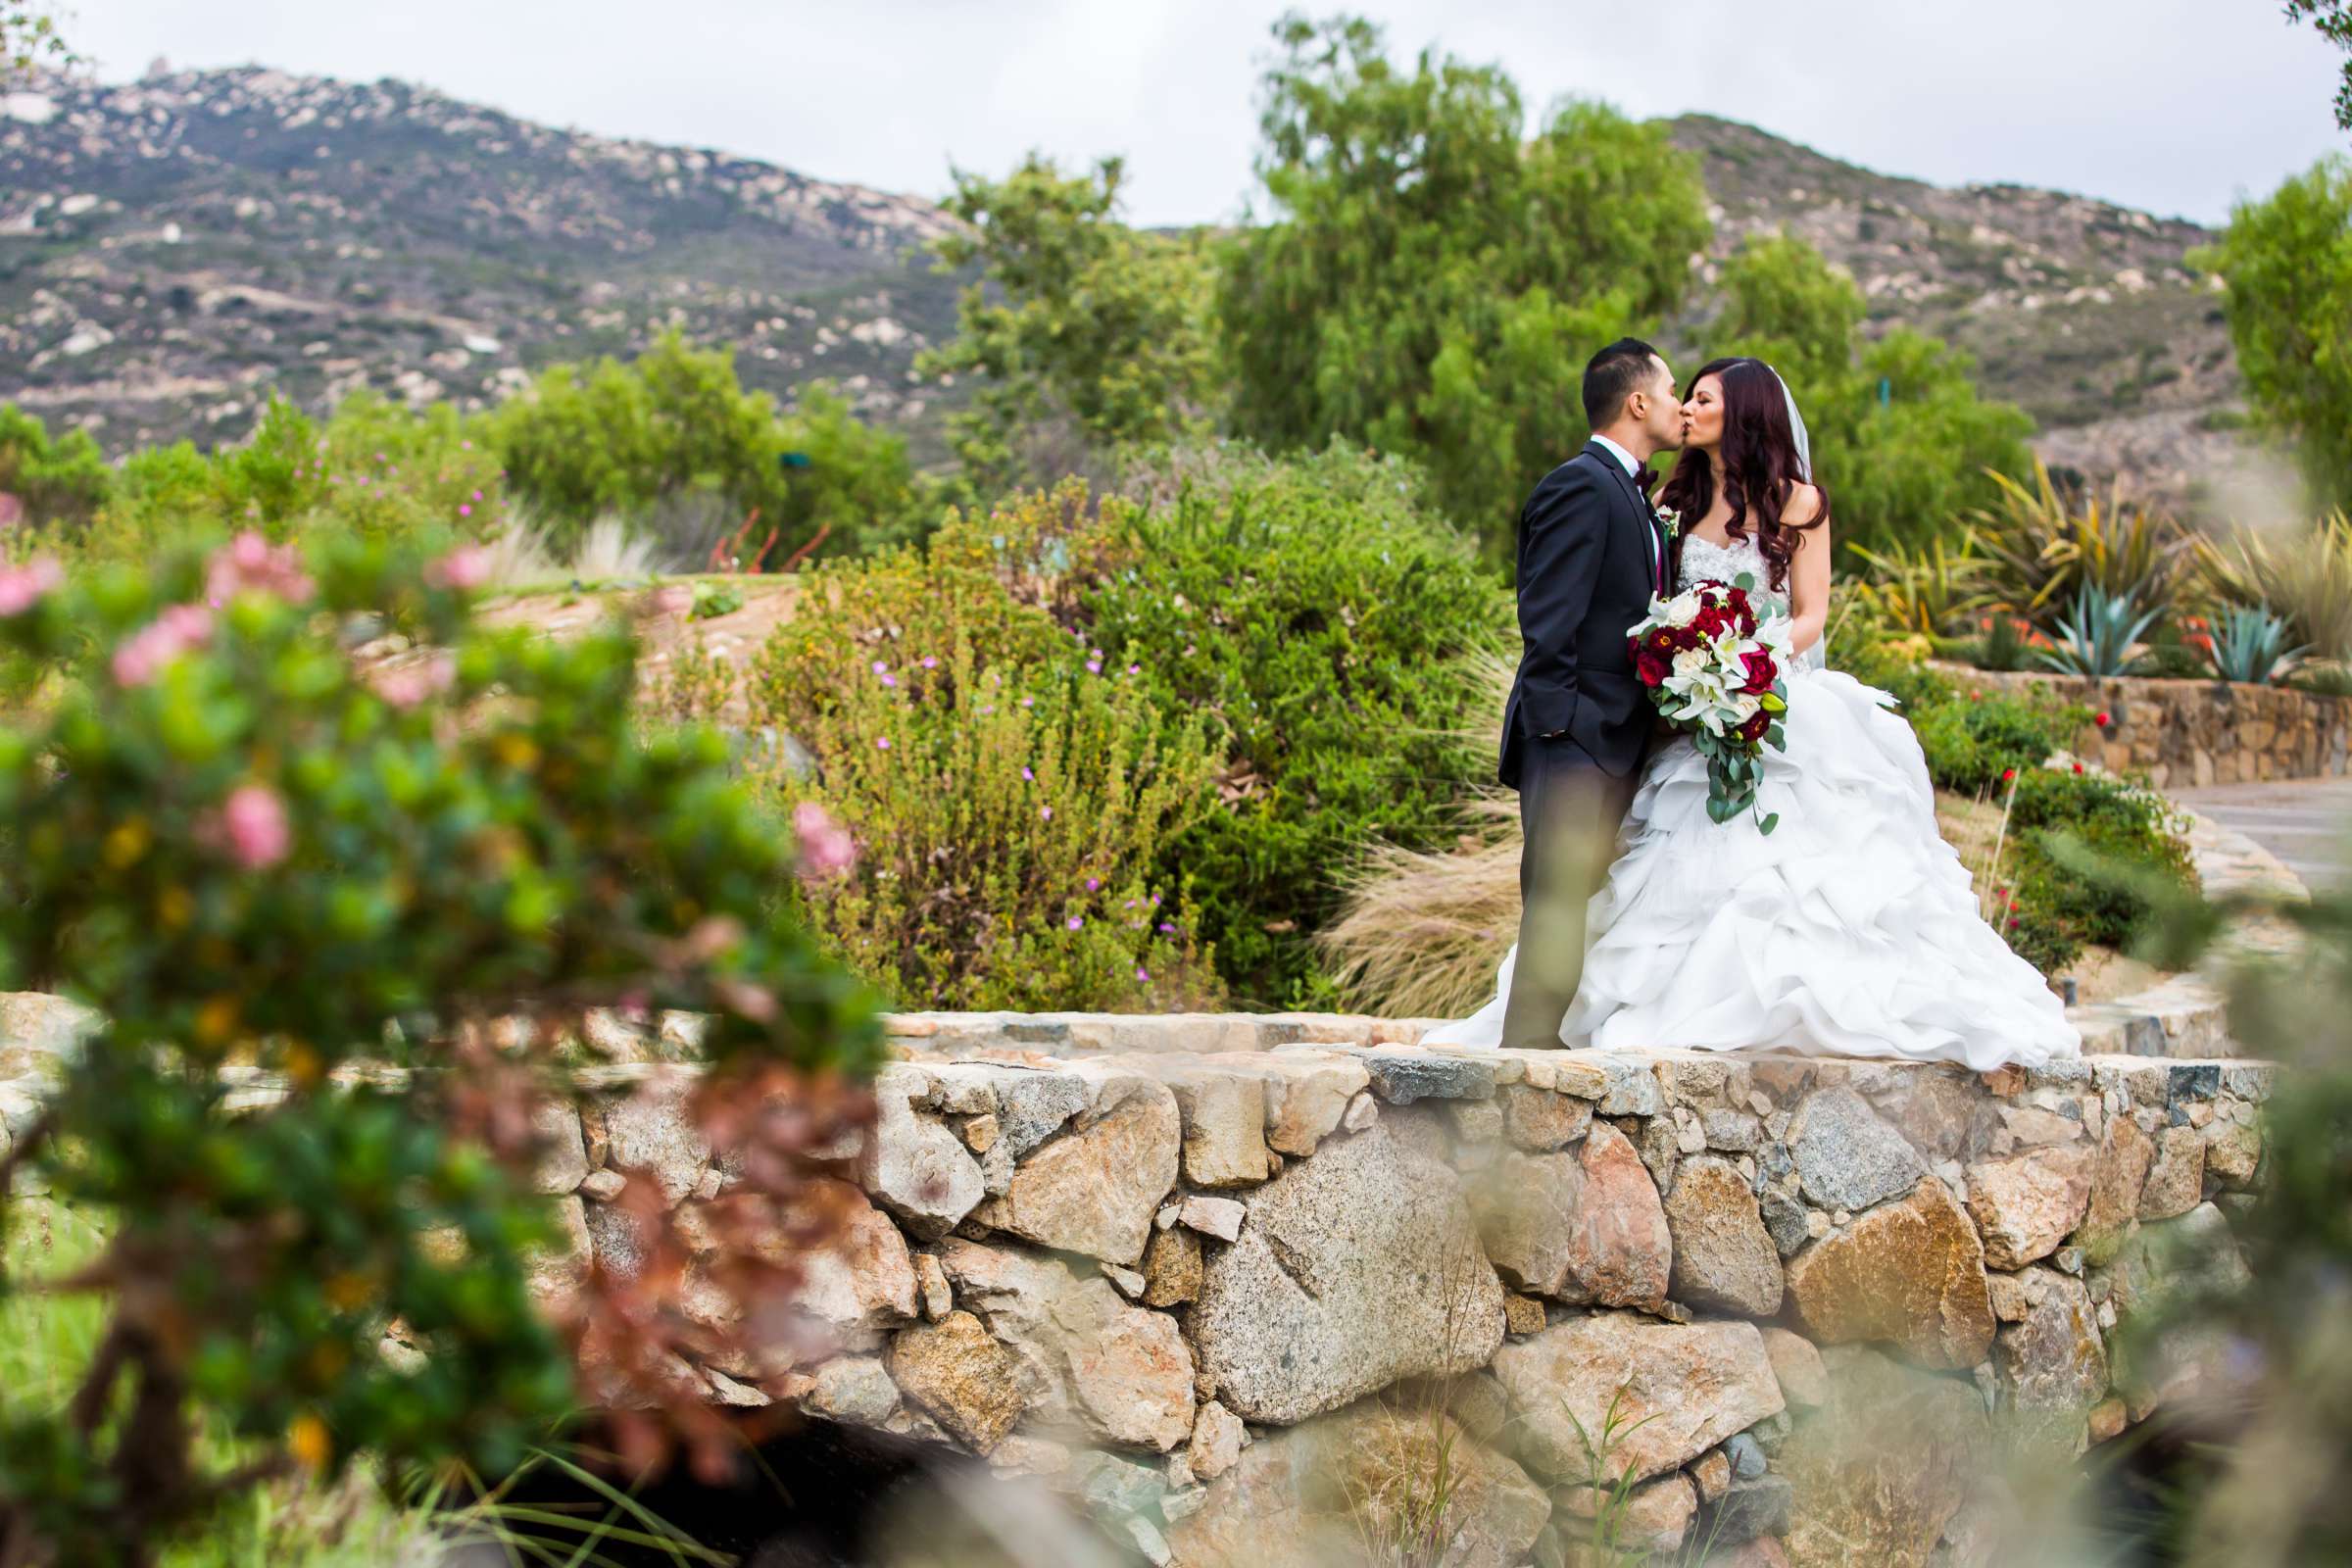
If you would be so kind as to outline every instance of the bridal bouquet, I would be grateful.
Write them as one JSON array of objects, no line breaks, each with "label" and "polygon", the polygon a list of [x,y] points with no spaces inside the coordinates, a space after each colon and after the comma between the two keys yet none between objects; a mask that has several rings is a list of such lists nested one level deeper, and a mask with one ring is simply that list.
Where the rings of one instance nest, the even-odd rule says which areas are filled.
[{"label": "bridal bouquet", "polygon": [[[1760,616],[1749,599],[1753,578],[1743,573],[1736,582],[1701,581],[1672,597],[1653,597],[1647,617],[1629,630],[1629,646],[1639,675],[1660,715],[1690,736],[1709,767],[1708,816],[1719,824],[1752,806],[1761,778],[1763,747],[1787,750],[1781,720],[1788,703],[1781,669],[1788,653],[1788,621],[1782,616]],[[1777,824],[1777,813],[1759,817],[1759,831],[1769,834]]]}]

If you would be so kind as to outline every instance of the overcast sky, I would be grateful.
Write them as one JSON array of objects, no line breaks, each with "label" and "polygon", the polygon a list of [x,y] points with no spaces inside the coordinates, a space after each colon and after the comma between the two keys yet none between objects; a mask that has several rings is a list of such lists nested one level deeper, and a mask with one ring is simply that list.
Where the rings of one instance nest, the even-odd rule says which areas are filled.
[{"label": "overcast sky", "polygon": [[[394,5],[320,4],[318,0],[78,0],[71,35],[109,80],[135,76],[158,55],[180,67],[257,63],[349,78],[403,77],[560,126],[727,150],[819,176],[935,197],[947,188],[949,165],[1001,172],[1032,147],[1072,163],[1114,152],[1129,159],[1131,219],[1149,224],[1236,218],[1250,193],[1257,91],[1279,0],[404,0]],[[1533,110],[1563,94],[1600,96],[1642,118],[1698,110],[1742,120],[1873,169],[1943,182],[2009,181],[2061,188],[2211,222],[2345,141],[2328,111],[2342,57],[2269,0],[1672,0],[1645,6],[1568,0],[1362,0],[1401,57],[1429,45],[1509,71]]]}]

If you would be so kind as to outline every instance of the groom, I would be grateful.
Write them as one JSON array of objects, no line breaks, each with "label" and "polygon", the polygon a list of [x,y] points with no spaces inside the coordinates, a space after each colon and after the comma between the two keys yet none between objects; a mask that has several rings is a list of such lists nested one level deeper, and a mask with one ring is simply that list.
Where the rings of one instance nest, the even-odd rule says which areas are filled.
[{"label": "groom", "polygon": [[1505,1049],[1557,1049],[1584,962],[1586,903],[1604,876],[1653,725],[1652,710],[1628,656],[1627,629],[1646,615],[1649,597],[1668,586],[1667,540],[1646,498],[1649,458],[1683,443],[1682,408],[1668,365],[1648,344],[1627,337],[1600,350],[1585,368],[1581,396],[1592,438],[1583,451],[1543,478],[1522,509],[1517,531],[1516,581],[1523,653],[1506,710],[1498,777],[1519,792],[1523,832],[1519,948],[1500,1038]]}]

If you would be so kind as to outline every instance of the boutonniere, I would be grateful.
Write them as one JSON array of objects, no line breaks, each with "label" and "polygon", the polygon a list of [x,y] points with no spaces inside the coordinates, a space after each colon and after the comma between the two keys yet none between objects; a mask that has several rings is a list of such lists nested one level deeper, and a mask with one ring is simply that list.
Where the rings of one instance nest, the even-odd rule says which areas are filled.
[{"label": "boutonniere", "polygon": [[1675,508],[1659,507],[1652,510],[1667,541],[1671,544],[1680,533],[1680,514]]}]

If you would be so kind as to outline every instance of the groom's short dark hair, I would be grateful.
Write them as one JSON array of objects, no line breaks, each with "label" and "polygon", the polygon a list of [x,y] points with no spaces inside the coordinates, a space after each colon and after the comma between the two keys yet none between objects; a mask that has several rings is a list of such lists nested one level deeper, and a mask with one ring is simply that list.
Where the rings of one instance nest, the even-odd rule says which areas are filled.
[{"label": "groom's short dark hair", "polygon": [[1597,432],[1617,418],[1631,394],[1649,378],[1658,352],[1644,341],[1626,336],[1599,350],[1587,365],[1582,383],[1582,400],[1589,426]]}]

